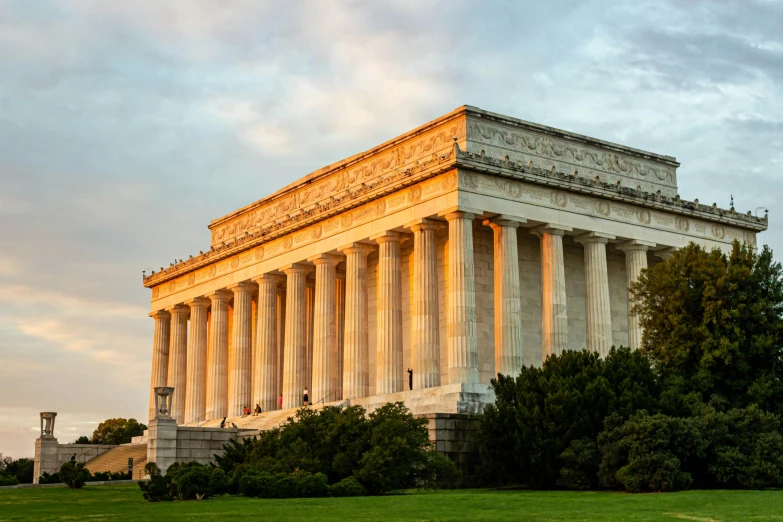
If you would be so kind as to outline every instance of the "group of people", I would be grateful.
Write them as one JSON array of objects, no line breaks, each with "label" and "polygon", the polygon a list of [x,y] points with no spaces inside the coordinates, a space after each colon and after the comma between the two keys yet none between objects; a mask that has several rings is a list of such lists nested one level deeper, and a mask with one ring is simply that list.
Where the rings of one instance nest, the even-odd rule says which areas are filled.
[{"label": "group of people", "polygon": [[[250,416],[256,416],[264,412],[258,403],[252,411],[248,407],[244,407],[242,418]],[[306,386],[303,391],[302,403],[304,407],[308,407],[310,405],[308,388]],[[409,376],[409,387],[412,391],[413,379],[413,370],[408,367],[407,372]],[[281,410],[283,406],[283,395],[280,393],[278,400],[278,406]],[[226,416],[221,420],[220,428],[226,428]],[[237,428],[236,424],[232,422],[230,427]]]}]

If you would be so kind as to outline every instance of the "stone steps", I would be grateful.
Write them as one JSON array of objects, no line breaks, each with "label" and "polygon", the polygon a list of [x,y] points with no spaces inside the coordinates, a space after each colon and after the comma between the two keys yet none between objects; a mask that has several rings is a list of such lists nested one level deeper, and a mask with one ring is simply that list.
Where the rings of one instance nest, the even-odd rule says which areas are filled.
[{"label": "stone steps", "polygon": [[88,461],[85,466],[91,473],[111,471],[109,472],[127,472],[128,466],[128,458],[133,458],[133,478],[136,479],[144,475],[144,467],[147,461],[147,444],[140,444],[138,445],[125,445],[114,448]]}]

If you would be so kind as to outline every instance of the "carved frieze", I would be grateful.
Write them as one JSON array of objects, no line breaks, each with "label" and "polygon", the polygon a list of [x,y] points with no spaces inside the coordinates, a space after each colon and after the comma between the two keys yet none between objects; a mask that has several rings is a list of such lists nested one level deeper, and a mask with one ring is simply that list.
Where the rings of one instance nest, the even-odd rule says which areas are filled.
[{"label": "carved frieze", "polygon": [[530,166],[570,173],[577,171],[583,177],[593,177],[597,176],[612,183],[620,181],[625,185],[634,188],[641,186],[643,190],[654,192],[658,190],[667,195],[674,196],[677,192],[675,166],[636,157],[611,150],[602,149],[528,130],[468,118],[467,135],[468,151],[497,158],[508,158],[507,161],[516,161]]}]

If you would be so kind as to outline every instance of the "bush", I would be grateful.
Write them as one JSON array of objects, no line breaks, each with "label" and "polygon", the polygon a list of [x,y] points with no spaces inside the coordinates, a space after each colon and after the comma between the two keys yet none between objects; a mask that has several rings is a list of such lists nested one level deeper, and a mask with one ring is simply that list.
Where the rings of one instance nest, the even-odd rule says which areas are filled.
[{"label": "bush", "polygon": [[262,472],[250,471],[251,472],[244,473],[239,481],[238,489],[241,494],[248,497],[254,497],[269,498],[269,492],[270,486],[274,478],[272,475],[266,472]]},{"label": "bush", "polygon": [[13,486],[19,484],[19,482],[15,476],[11,476],[3,473],[0,473],[0,486]]},{"label": "bush", "polygon": [[79,489],[83,487],[86,481],[88,481],[91,477],[89,471],[84,468],[84,464],[68,461],[62,465],[58,473],[59,481],[66,484],[70,489]]},{"label": "bush", "polygon": [[352,476],[346,478],[335,484],[329,486],[329,494],[333,497],[353,497],[366,495],[366,489]]},{"label": "bush", "polygon": [[329,489],[326,475],[322,473],[311,474],[302,472],[294,476],[297,481],[297,496],[304,498],[312,498],[329,496]]},{"label": "bush", "polygon": [[599,437],[598,442],[602,457],[598,474],[603,486],[611,488],[621,487],[630,492],[653,491],[672,491],[689,487],[693,480],[690,473],[681,469],[683,463],[688,464],[696,461],[703,453],[705,445],[695,423],[689,419],[674,418],[661,414],[651,416],[643,409],[621,425],[620,415],[615,414],[607,420],[606,429]]},{"label": "bush", "polygon": [[450,459],[444,455],[432,449],[425,454],[425,458],[421,474],[418,485],[426,489],[434,490],[439,489],[452,489],[460,486],[462,479],[462,473]]},{"label": "bush", "polygon": [[581,490],[592,489],[598,486],[597,474],[601,460],[601,455],[597,443],[589,439],[572,440],[570,445],[561,455],[561,459],[564,465],[560,470],[560,479],[557,484],[573,490]]},{"label": "bush", "polygon": [[33,459],[25,458],[14,459],[10,457],[3,457],[0,453],[0,475],[4,475],[8,477],[15,477],[19,484],[33,483],[34,463]]}]

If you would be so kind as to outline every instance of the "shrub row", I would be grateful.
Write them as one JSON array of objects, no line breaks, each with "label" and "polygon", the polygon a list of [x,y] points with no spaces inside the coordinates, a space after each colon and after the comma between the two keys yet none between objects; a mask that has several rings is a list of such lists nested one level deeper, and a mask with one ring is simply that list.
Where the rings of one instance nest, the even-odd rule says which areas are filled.
[{"label": "shrub row", "polygon": [[313,474],[305,472],[299,472],[291,475],[252,471],[244,474],[239,483],[239,489],[241,494],[248,497],[271,498],[310,498],[331,496],[338,497],[361,496],[366,495],[366,489],[353,477],[348,477],[333,485],[328,485],[326,474],[320,473]]}]

